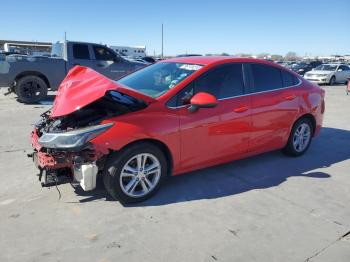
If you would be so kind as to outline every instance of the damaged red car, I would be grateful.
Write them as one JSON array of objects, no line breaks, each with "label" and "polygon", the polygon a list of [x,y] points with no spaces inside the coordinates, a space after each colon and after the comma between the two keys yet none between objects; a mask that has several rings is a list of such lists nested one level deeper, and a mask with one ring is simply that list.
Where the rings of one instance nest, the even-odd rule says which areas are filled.
[{"label": "damaged red car", "polygon": [[124,203],[143,201],[151,196],[161,187],[167,176],[179,174],[278,149],[292,156],[300,156],[307,150],[313,137],[319,133],[322,124],[325,107],[323,90],[291,71],[276,64],[261,60],[224,57],[184,57],[162,61],[135,72],[117,81],[113,81],[88,68],[79,66],[72,69],[61,84],[52,109],[43,114],[32,133],[31,139],[34,150],[33,158],[40,171],[40,178],[44,187],[70,181],[78,182],[84,190],[93,190],[96,186],[96,177],[102,174],[105,187],[110,195]]}]

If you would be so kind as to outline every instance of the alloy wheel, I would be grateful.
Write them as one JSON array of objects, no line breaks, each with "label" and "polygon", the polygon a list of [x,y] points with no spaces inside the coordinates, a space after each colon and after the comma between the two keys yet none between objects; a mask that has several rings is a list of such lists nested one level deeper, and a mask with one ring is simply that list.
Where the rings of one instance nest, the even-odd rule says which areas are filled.
[{"label": "alloy wheel", "polygon": [[310,141],[311,137],[311,130],[310,126],[306,123],[302,123],[295,131],[293,137],[293,145],[294,149],[298,152],[303,152],[307,147]]},{"label": "alloy wheel", "polygon": [[153,154],[147,153],[141,153],[143,154],[138,154],[130,158],[123,167],[120,176],[120,184],[121,188],[125,194],[131,197],[136,198],[142,197],[150,193],[157,185],[160,179],[161,173],[161,165],[159,161]]}]

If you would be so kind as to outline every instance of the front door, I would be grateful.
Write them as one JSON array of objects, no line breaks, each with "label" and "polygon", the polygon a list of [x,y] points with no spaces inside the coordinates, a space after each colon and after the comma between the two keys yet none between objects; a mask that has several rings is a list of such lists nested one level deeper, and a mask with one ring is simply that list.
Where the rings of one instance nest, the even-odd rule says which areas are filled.
[{"label": "front door", "polygon": [[[217,163],[225,160],[237,158],[248,151],[251,124],[250,115],[250,96],[244,96],[245,90],[241,63],[232,63],[218,66],[191,82],[190,84],[178,93],[178,113],[180,122],[181,152],[181,166],[183,170],[192,169]],[[195,112],[189,112],[187,104],[192,96],[199,92],[206,92],[215,96],[218,100],[218,105],[213,108],[201,108]]]}]

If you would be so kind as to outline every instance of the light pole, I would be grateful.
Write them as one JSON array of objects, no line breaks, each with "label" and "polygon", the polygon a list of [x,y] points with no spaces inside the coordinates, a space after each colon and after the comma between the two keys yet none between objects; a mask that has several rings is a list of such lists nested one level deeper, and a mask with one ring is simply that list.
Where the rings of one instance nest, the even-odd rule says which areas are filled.
[{"label": "light pole", "polygon": [[162,24],[162,30],[161,35],[162,33],[162,37],[161,42],[162,40],[161,47],[161,57],[163,60],[164,55],[163,50],[163,42],[164,38],[163,29],[163,22]]}]

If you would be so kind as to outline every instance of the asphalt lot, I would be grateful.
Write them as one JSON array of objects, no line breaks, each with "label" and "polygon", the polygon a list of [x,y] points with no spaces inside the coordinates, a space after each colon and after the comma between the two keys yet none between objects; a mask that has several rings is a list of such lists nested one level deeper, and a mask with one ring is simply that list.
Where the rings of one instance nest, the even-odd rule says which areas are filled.
[{"label": "asphalt lot", "polygon": [[101,262],[124,261],[279,261],[325,261],[349,262],[350,256],[350,222],[350,96],[345,95],[345,86],[326,87],[326,113],[324,127],[305,155],[299,158],[289,158],[277,151],[176,177],[172,177],[154,198],[139,205],[126,207],[106,197],[101,182],[95,191],[89,193],[73,188],[68,184],[59,186],[62,196],[59,201],[56,189],[40,188],[31,160],[25,156],[30,152],[29,134],[40,113],[48,109],[52,101],[47,101],[40,105],[25,105],[17,102],[14,95],[4,97],[5,89],[0,90],[0,173],[2,180],[0,184],[0,261],[46,261],[92,261]]}]

